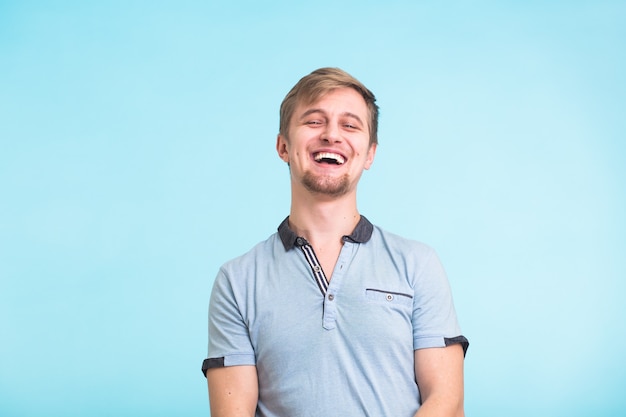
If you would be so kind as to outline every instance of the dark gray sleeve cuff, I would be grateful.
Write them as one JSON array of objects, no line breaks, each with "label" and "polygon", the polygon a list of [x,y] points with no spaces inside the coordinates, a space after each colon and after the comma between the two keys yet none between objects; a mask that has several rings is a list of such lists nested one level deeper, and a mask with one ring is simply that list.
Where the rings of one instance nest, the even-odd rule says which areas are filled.
[{"label": "dark gray sleeve cuff", "polygon": [[208,358],[203,361],[201,370],[203,374],[206,378],[206,372],[208,369],[215,368],[219,368],[224,367],[224,357],[219,357],[221,358]]},{"label": "dark gray sleeve cuff", "polygon": [[465,356],[467,352],[469,346],[469,342],[467,338],[461,335],[456,337],[450,338],[444,338],[445,345],[448,346],[456,344],[461,344]]}]

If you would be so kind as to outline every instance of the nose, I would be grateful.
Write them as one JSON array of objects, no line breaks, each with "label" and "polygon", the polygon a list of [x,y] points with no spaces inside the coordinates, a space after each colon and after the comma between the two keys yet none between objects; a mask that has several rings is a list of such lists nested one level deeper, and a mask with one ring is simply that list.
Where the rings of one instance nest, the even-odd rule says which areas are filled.
[{"label": "nose", "polygon": [[322,133],[321,138],[324,142],[325,141],[332,143],[336,143],[341,142],[340,130],[338,125],[334,123],[327,123],[326,127]]}]

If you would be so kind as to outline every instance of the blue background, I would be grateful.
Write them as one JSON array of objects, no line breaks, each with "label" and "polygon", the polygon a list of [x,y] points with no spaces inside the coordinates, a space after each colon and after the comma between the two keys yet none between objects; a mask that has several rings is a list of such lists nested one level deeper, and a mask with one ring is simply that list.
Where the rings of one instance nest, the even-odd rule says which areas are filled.
[{"label": "blue background", "polygon": [[626,414],[625,304],[626,279],[626,5],[624,1],[430,2],[417,1],[219,2],[183,1],[0,1],[0,416],[196,416],[209,415],[205,381],[199,369],[206,350],[206,314],[211,283],[220,265],[273,233],[289,209],[288,172],[274,152],[280,100],[300,77],[321,66],[339,66],[356,76],[376,93],[381,108],[380,141],[376,162],[360,184],[359,208],[371,221],[389,230],[435,246],[448,270],[462,327],[471,344],[466,363],[466,411],[468,416],[614,416]]}]

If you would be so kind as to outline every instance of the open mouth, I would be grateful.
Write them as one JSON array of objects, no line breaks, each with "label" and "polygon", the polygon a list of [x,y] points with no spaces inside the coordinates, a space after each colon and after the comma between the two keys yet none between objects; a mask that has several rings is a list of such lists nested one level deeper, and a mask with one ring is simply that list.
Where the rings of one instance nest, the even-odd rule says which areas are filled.
[{"label": "open mouth", "polygon": [[345,158],[341,155],[335,153],[329,152],[320,152],[313,155],[316,162],[329,164],[334,165],[341,165],[345,163]]}]

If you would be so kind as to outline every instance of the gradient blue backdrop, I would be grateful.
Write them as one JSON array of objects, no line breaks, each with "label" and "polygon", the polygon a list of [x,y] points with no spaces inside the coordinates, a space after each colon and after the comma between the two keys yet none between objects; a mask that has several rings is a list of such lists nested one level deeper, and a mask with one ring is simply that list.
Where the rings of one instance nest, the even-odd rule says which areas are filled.
[{"label": "gradient blue backdrop", "polygon": [[359,209],[382,228],[434,245],[447,267],[462,325],[472,344],[466,361],[466,415],[492,417],[563,416],[615,417],[626,413],[625,305],[626,285],[626,5],[624,1],[431,2],[417,1],[220,2],[210,1],[0,1],[0,416],[208,416],[205,380],[199,369],[206,350],[206,317],[209,292],[218,266],[271,234],[289,210],[288,173],[274,151],[280,100],[299,78],[319,66],[340,66],[374,90],[381,106],[380,145],[374,167],[364,175],[360,189]]}]

